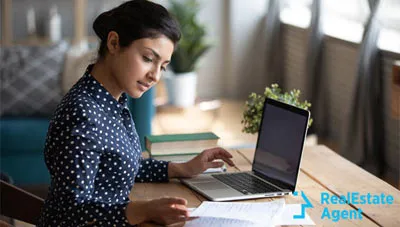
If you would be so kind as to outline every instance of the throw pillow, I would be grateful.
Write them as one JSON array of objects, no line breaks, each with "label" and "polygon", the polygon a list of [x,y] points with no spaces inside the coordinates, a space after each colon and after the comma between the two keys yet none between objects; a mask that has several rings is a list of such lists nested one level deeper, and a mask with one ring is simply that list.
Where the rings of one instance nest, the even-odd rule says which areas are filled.
[{"label": "throw pillow", "polygon": [[62,97],[61,82],[61,74],[63,70],[64,59],[68,46],[67,42],[63,41],[50,46],[13,46],[0,48],[0,60],[3,64],[0,64],[0,93],[1,99],[0,112],[0,116],[51,116],[57,105],[60,101]]}]

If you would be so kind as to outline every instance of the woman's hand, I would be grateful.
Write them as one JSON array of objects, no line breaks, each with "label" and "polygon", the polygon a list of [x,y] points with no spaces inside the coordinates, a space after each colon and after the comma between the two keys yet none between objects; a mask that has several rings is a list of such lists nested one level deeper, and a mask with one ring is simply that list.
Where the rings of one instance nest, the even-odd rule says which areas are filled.
[{"label": "woman's hand", "polygon": [[[205,150],[200,154],[191,160],[185,163],[169,163],[168,173],[170,178],[177,177],[192,177],[201,173],[202,173],[209,168],[215,168],[222,167],[225,162],[231,166],[235,166],[232,160],[231,161],[232,156],[229,152],[222,148],[217,147]],[[220,161],[213,161],[221,158],[224,162]]]},{"label": "woman's hand", "polygon": [[186,206],[188,202],[182,198],[165,197],[163,198],[150,200],[148,201],[134,201],[129,203],[126,209],[126,216],[130,224],[133,225],[145,222],[150,222],[150,221],[158,223],[158,224],[167,225],[180,222],[184,222],[189,217],[189,213]]}]

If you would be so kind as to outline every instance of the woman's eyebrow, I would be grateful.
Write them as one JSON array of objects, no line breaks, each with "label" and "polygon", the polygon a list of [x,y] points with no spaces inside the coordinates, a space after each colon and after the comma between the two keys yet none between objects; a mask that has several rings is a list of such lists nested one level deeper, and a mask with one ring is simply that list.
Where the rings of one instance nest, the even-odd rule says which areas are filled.
[{"label": "woman's eyebrow", "polygon": [[[150,52],[151,50],[154,56],[155,54],[155,57],[159,60],[161,60],[161,56],[154,50],[152,48],[146,47],[145,48],[150,50]],[[171,61],[167,60],[163,63],[168,63]]]}]

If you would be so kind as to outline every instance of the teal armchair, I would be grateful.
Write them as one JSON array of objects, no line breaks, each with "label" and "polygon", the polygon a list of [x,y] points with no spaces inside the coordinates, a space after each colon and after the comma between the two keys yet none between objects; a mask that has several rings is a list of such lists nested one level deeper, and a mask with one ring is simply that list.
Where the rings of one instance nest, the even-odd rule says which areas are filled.
[{"label": "teal armchair", "polygon": [[151,134],[151,123],[155,113],[155,108],[153,100],[154,100],[155,89],[154,87],[142,95],[142,97],[138,99],[128,98],[128,105],[134,121],[136,129],[140,138],[141,146],[143,152],[145,149],[144,136]]},{"label": "teal armchair", "polygon": [[[45,117],[41,118],[25,117],[2,117],[0,120],[0,164],[1,172],[6,174],[11,177],[16,185],[41,185],[50,183],[50,177],[44,161],[44,148],[47,131],[50,119]],[[142,147],[144,149],[144,136],[151,134],[151,122],[155,112],[155,108],[153,102],[154,90],[152,89],[147,92],[139,99],[128,98],[128,105],[135,123],[137,131],[139,135]]]}]

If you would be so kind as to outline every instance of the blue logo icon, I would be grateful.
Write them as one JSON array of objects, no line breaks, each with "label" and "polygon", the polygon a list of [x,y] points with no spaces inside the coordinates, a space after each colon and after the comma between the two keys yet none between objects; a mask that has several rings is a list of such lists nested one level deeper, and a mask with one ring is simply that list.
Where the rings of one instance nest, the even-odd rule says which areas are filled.
[{"label": "blue logo icon", "polygon": [[[308,208],[313,208],[313,206],[307,197],[304,193],[305,192],[301,191],[301,195],[303,199],[305,202],[305,204],[302,204],[301,207],[301,214],[299,215],[293,215],[293,218],[296,219],[304,219],[305,217],[305,212],[306,214],[305,209]],[[298,192],[296,190],[293,194],[294,196],[298,196]]]}]

